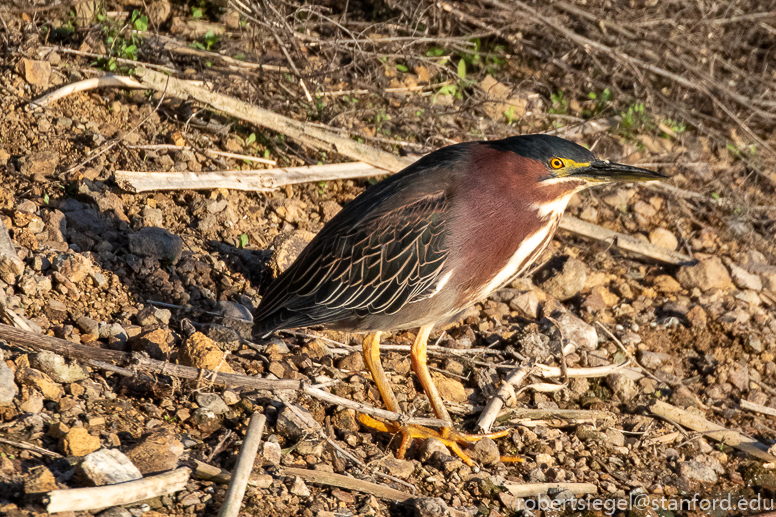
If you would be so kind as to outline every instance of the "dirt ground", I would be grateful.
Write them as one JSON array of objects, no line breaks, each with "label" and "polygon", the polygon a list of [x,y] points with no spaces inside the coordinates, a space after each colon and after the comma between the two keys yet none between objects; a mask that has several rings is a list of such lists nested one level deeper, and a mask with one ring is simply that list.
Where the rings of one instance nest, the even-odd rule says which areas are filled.
[{"label": "dirt ground", "polygon": [[[764,452],[776,444],[776,174],[772,52],[776,46],[776,17],[754,2],[721,7],[643,2],[531,3],[519,21],[509,20],[503,3],[357,2],[183,2],[119,0],[69,3],[64,9],[8,3],[0,9],[0,215],[13,249],[0,249],[0,304],[4,323],[91,347],[146,354],[153,359],[262,377],[303,380],[347,399],[382,408],[380,396],[360,356],[360,337],[312,328],[264,338],[251,335],[250,315],[274,276],[340,208],[381,178],[302,183],[263,193],[220,189],[132,193],[118,187],[115,171],[217,171],[273,168],[251,158],[271,159],[280,167],[346,162],[347,158],[207,109],[205,105],[144,90],[103,88],[70,95],[40,110],[31,101],[66,84],[111,73],[132,74],[137,61],[291,118],[403,156],[418,156],[452,143],[548,131],[582,143],[604,158],[661,170],[671,178],[660,184],[618,184],[588,190],[572,199],[566,214],[689,256],[694,262],[673,266],[560,230],[531,272],[470,309],[462,320],[434,333],[429,365],[459,429],[472,431],[483,408],[515,368],[536,363],[570,370],[630,364],[593,377],[546,378],[534,373],[515,388],[494,428],[510,430],[507,436],[474,448],[475,466],[468,466],[438,442],[414,443],[404,460],[394,458],[399,439],[361,425],[355,412],[298,393],[224,387],[143,372],[130,376],[0,340],[0,514],[18,517],[46,513],[45,494],[52,490],[111,484],[201,463],[232,470],[252,412],[266,414],[267,426],[242,511],[250,515],[323,517],[353,515],[766,515],[776,502],[776,466]],[[210,515],[222,506],[228,486],[195,474],[180,492],[100,512],[105,515]],[[411,331],[385,335],[383,361],[403,411],[414,416],[432,416],[427,400],[410,367]],[[534,510],[537,500],[515,489],[528,483],[592,484],[585,501],[649,501],[648,507]],[[760,457],[654,412],[660,402],[756,440]],[[402,502],[289,474],[287,468],[346,475],[413,495]],[[714,85],[688,59],[695,44],[699,59],[719,63]],[[735,503],[713,513],[687,505],[693,496]],[[574,40],[574,34],[618,50],[612,62]],[[574,488],[560,485],[544,490],[544,501],[570,502]],[[681,41],[676,55],[664,52],[663,42]],[[498,461],[498,454],[520,456],[518,464]],[[760,497],[765,505],[754,510],[741,505]],[[243,156],[208,155],[205,148]],[[744,37],[740,47],[723,40]]]}]

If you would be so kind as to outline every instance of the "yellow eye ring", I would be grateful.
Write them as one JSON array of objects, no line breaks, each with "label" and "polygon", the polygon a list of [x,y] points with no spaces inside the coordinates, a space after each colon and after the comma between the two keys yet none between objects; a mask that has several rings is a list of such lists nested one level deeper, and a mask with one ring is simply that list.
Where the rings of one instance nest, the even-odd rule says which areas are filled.
[{"label": "yellow eye ring", "polygon": [[552,169],[559,169],[563,167],[564,165],[563,161],[559,158],[554,158],[550,159],[549,164]]}]

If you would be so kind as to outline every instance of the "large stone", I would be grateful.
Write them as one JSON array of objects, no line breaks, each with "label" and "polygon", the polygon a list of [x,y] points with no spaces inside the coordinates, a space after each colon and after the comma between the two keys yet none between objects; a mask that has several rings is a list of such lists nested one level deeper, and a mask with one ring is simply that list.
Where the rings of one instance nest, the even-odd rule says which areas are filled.
[{"label": "large stone", "polygon": [[184,451],[183,445],[172,429],[163,428],[144,435],[140,442],[127,452],[127,456],[143,474],[156,473],[171,470],[177,467],[178,460]]},{"label": "large stone", "polygon": [[19,368],[16,375],[17,381],[25,385],[33,387],[42,393],[46,400],[58,401],[64,395],[64,391],[61,385],[55,382],[46,374],[34,368]]},{"label": "large stone", "polygon": [[718,480],[717,475],[711,467],[697,461],[687,461],[679,463],[679,475],[689,481],[704,484],[715,484]]},{"label": "large stone", "polygon": [[28,473],[24,476],[24,493],[29,496],[32,495],[44,494],[59,488],[52,472],[45,466],[42,465],[31,468]]},{"label": "large stone", "polygon": [[134,234],[129,234],[129,246],[131,253],[142,256],[155,258],[163,262],[174,264],[179,260],[183,249],[183,240],[178,236],[165,229],[156,227],[146,227]]},{"label": "large stone", "polygon": [[57,255],[52,261],[52,267],[57,271],[63,274],[70,282],[77,283],[83,280],[93,272],[93,264],[89,259],[79,254],[69,253]]},{"label": "large stone", "polygon": [[294,407],[285,406],[278,415],[276,426],[277,432],[286,438],[297,441],[307,435],[320,429],[320,425],[306,409],[297,405],[291,405]]},{"label": "large stone", "polygon": [[703,291],[714,288],[726,289],[732,286],[732,281],[725,266],[719,257],[715,256],[701,260],[698,264],[692,266],[685,266],[680,269],[676,276],[680,284],[687,289],[697,288]]},{"label": "large stone", "polygon": [[500,452],[497,444],[491,438],[484,438],[476,442],[470,453],[473,460],[485,466],[491,465],[500,461]]},{"label": "large stone", "polygon": [[85,476],[97,486],[109,485],[142,479],[142,474],[126,455],[116,449],[101,449],[86,456],[80,466]]},{"label": "large stone", "polygon": [[44,61],[33,60],[26,58],[22,58],[17,65],[17,70],[29,84],[37,87],[39,91],[47,89],[49,85],[49,80],[52,70],[50,62]]}]

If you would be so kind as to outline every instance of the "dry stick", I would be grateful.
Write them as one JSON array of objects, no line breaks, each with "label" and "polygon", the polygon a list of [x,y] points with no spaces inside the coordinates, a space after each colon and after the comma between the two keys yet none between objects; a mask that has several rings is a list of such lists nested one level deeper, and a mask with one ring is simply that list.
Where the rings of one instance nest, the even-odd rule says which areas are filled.
[{"label": "dry stick", "polygon": [[[134,370],[198,381],[206,380],[211,383],[229,386],[238,386],[266,390],[287,390],[302,391],[312,397],[348,408],[386,420],[403,422],[432,427],[451,427],[451,422],[435,418],[411,417],[366,405],[337,396],[295,380],[274,380],[257,378],[245,375],[206,370],[150,359],[137,353],[128,353],[77,344],[65,340],[18,329],[0,323],[0,339],[4,339],[22,346],[51,351],[70,358],[76,358],[98,368],[104,368],[106,363],[129,365]],[[127,368],[108,368],[124,376],[127,372]]]},{"label": "dry stick", "polygon": [[745,400],[740,400],[740,408],[772,416],[776,416],[776,409],[762,405],[758,404]]},{"label": "dry stick", "polygon": [[55,490],[48,493],[49,502],[47,506],[47,512],[54,513],[68,511],[83,511],[123,505],[162,496],[179,491],[184,489],[192,471],[188,468],[181,468],[163,474],[129,482],[97,487],[63,490]]},{"label": "dry stick", "polygon": [[226,495],[226,500],[219,513],[219,517],[237,517],[240,509],[245,492],[261,440],[261,436],[266,422],[266,417],[262,414],[258,412],[254,412],[250,419],[249,425],[241,448],[230,486]]},{"label": "dry stick", "polygon": [[565,420],[570,425],[597,422],[601,427],[606,427],[614,425],[616,418],[614,414],[607,411],[597,410],[547,409],[514,408],[507,411],[499,418],[500,421],[504,417],[511,419],[550,420],[559,419]]},{"label": "dry stick", "polygon": [[710,438],[745,452],[751,455],[768,462],[776,462],[776,456],[766,452],[767,446],[753,439],[714,423],[701,416],[694,414],[661,401],[656,401],[650,405],[650,411],[657,416],[668,419],[691,430],[703,433]]},{"label": "dry stick", "polygon": [[514,386],[519,386],[525,379],[531,371],[531,368],[524,366],[510,374],[506,379],[504,383],[495,396],[490,399],[476,424],[476,428],[482,433],[488,433],[507,399],[511,396],[514,396]]},{"label": "dry stick", "polygon": [[200,152],[206,155],[210,155],[219,156],[267,164],[272,165],[276,165],[276,161],[269,159],[253,156],[234,153],[222,151],[218,151],[202,148],[190,146],[180,146],[172,144],[150,144],[148,145],[127,145],[126,148],[130,149],[153,150],[172,150],[174,151],[189,150]]},{"label": "dry stick", "polygon": [[116,182],[121,188],[130,192],[141,192],[161,190],[193,190],[222,188],[246,191],[271,191],[285,185],[309,182],[339,180],[378,176],[386,173],[386,171],[362,162],[352,162],[348,163],[256,170],[219,171],[215,172],[153,172],[115,171]]},{"label": "dry stick", "polygon": [[297,476],[307,481],[320,484],[354,490],[369,494],[385,499],[402,502],[415,497],[414,495],[370,482],[360,480],[340,474],[330,473],[323,471],[313,471],[297,468],[283,468],[283,473],[290,476]]},{"label": "dry stick", "polygon": [[148,88],[135,80],[128,77],[110,74],[103,77],[88,79],[69,84],[31,102],[32,105],[38,107],[44,107],[60,99],[78,92],[89,90],[102,87],[121,87],[137,89],[143,89]]}]

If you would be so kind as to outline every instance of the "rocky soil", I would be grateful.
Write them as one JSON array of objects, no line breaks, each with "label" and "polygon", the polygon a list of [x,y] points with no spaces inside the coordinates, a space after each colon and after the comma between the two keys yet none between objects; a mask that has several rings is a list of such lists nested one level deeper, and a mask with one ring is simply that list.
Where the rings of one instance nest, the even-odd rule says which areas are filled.
[{"label": "rocky soil", "polygon": [[[460,428],[472,430],[482,408],[512,370],[530,362],[573,369],[631,363],[631,373],[549,380],[531,376],[510,398],[495,428],[511,430],[507,438],[483,441],[472,453],[478,465],[470,467],[435,440],[414,444],[403,461],[394,457],[399,440],[360,425],[355,411],[332,406],[302,394],[231,388],[140,373],[132,378],[3,340],[0,348],[0,513],[17,517],[45,513],[44,495],[51,490],[113,484],[201,462],[231,470],[251,413],[261,411],[269,421],[242,510],[253,515],[321,517],[352,515],[521,515],[534,499],[515,495],[509,488],[526,483],[593,483],[598,498],[661,497],[677,500],[690,493],[748,499],[760,494],[776,501],[775,465],[651,414],[650,405],[661,400],[759,441],[766,449],[776,444],[776,205],[773,186],[737,155],[694,128],[666,132],[645,123],[633,134],[616,125],[572,138],[613,160],[655,167],[672,177],[662,185],[615,185],[587,191],[571,200],[569,215],[693,257],[694,263],[671,267],[560,231],[533,271],[470,309],[462,320],[431,335],[440,348],[429,355],[434,377]],[[63,85],[100,74],[113,65],[83,53],[139,60],[173,68],[183,77],[211,82],[214,89],[311,124],[324,124],[386,150],[416,155],[455,142],[566,128],[595,109],[593,98],[572,98],[559,115],[558,99],[536,85],[551,78],[495,47],[480,50],[492,66],[428,63],[441,43],[415,48],[407,58],[389,52],[368,62],[343,60],[332,73],[314,75],[326,61],[315,45],[305,46],[301,82],[290,73],[232,67],[205,55],[158,52],[153,38],[172,37],[190,48],[277,67],[290,66],[276,39],[243,16],[215,3],[119,2],[108,9],[124,15],[55,11],[2,13],[0,94],[0,303],[5,323],[91,347],[144,353],[153,359],[274,379],[294,379],[327,384],[333,394],[377,407],[383,404],[361,358],[359,336],[312,329],[262,339],[251,335],[251,313],[270,281],[320,228],[375,179],[300,184],[261,194],[228,190],[127,193],[114,182],[115,170],[192,172],[265,167],[239,159],[204,154],[202,148],[275,159],[280,167],[343,161],[334,153],[302,147],[282,136],[207,112],[202,106],[138,90],[102,89],[72,95],[43,110],[32,110],[30,101]],[[126,508],[104,509],[104,516],[210,515],[223,504],[227,486],[193,476],[185,490]],[[383,361],[404,412],[431,416],[405,347],[384,352]],[[413,494],[416,498],[401,504],[366,492],[319,484],[284,472],[292,467],[344,474]],[[361,4],[351,8],[350,29],[379,21],[382,36],[405,34],[390,25],[403,17],[387,5],[373,11]],[[595,419],[523,418],[527,410],[588,410]],[[149,35],[119,57],[115,46],[133,42],[125,31],[145,16]],[[385,345],[410,345],[415,334],[405,331],[383,337]],[[325,42],[334,30],[327,26],[306,32]],[[333,1],[327,13],[344,23],[341,5]],[[305,88],[314,93],[354,91],[306,100]],[[521,456],[521,463],[501,463],[499,454]],[[548,497],[561,501],[570,494],[552,489]],[[757,512],[732,510],[718,515],[749,515]],[[561,362],[560,348],[574,344]],[[131,71],[115,60],[116,72]],[[626,515],[656,515],[651,509]],[[672,114],[654,113],[655,122]]]}]

